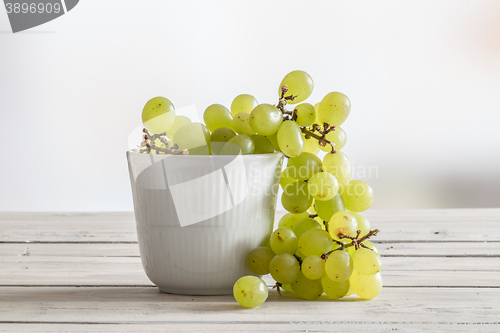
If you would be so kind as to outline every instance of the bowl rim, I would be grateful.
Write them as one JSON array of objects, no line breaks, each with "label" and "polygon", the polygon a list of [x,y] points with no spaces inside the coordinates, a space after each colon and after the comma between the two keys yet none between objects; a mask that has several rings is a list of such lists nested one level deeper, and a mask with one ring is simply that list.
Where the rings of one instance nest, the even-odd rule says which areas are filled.
[{"label": "bowl rim", "polygon": [[[213,158],[223,159],[226,158],[235,158],[236,155],[176,155],[154,154],[148,154],[135,152],[128,150],[126,152],[127,155],[156,156],[160,156],[163,157],[163,156],[171,158],[208,158],[206,157]],[[258,157],[275,156],[280,156],[285,157],[284,153],[280,152],[274,152],[276,153],[258,154],[252,154],[240,155],[244,158]]]}]

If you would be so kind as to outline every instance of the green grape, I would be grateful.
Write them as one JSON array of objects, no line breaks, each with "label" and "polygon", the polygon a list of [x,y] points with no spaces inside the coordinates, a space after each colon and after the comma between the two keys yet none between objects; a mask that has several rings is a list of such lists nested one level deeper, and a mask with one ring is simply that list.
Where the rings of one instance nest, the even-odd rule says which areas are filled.
[{"label": "green grape", "polygon": [[[349,289],[346,295],[344,296],[349,296],[353,294],[354,294],[354,290],[352,288],[351,280],[350,278],[348,279],[349,283]],[[354,273],[354,270],[353,271]]]},{"label": "green grape", "polygon": [[379,250],[372,242],[368,241],[364,240],[366,241],[363,241],[363,244],[373,250],[373,252],[374,252],[380,256],[380,254]]},{"label": "green grape", "polygon": [[344,200],[345,205],[348,210],[355,212],[362,212],[368,209],[372,204],[374,197],[373,191],[371,187],[366,182],[359,180],[353,180],[339,190]]},{"label": "green grape", "polygon": [[238,134],[229,128],[221,127],[212,132],[210,136],[210,145],[211,149],[214,154],[218,155],[225,144],[227,142]]},{"label": "green grape", "polygon": [[240,154],[245,155],[252,154],[255,148],[254,142],[251,137],[245,134],[241,134],[234,137],[229,140],[222,148],[219,155],[236,155]]},{"label": "green grape", "polygon": [[286,291],[289,292],[293,292],[293,289],[292,289],[290,284],[282,284],[281,288]]},{"label": "green grape", "polygon": [[185,125],[192,122],[191,121],[188,117],[178,115],[177,117],[176,115],[172,126],[167,130],[166,131],[166,135],[169,139],[173,139],[174,136],[178,129]]},{"label": "green grape", "polygon": [[296,278],[300,272],[300,266],[296,258],[292,255],[288,253],[283,253],[275,256],[271,261],[269,266],[269,270],[271,275],[277,282],[284,283],[292,283]]},{"label": "green grape", "polygon": [[296,224],[302,220],[309,217],[309,213],[308,212],[304,212],[302,213],[297,214],[289,213],[285,214],[279,221],[278,223],[278,227],[286,227],[292,230],[293,230]]},{"label": "green grape", "polygon": [[[345,145],[347,140],[347,136],[344,130],[340,127],[336,127],[334,131],[327,133],[326,138],[328,140],[334,143],[335,143],[335,150],[341,150]],[[320,145],[318,140],[317,143],[318,148],[326,152],[330,152],[331,150],[331,145],[322,146]]]},{"label": "green grape", "polygon": [[320,104],[318,112],[318,120],[322,123],[327,123],[331,125],[339,126],[343,124],[350,112],[351,108],[350,100],[344,94],[337,92],[331,92],[324,97]]},{"label": "green grape", "polygon": [[297,105],[294,110],[295,113],[296,111],[296,120],[295,120],[298,125],[302,127],[308,127],[312,125],[315,121],[316,117],[316,112],[314,108],[311,104],[307,103],[304,103]]},{"label": "green grape", "polygon": [[233,288],[233,293],[234,297],[238,303],[244,307],[249,308],[254,308],[264,303],[268,297],[268,288],[266,284],[263,280],[258,277],[252,276],[244,276],[237,280]]},{"label": "green grape", "polygon": [[315,104],[314,103],[314,107],[316,112],[316,116],[315,123],[319,125],[323,125],[323,124],[319,119],[318,114],[319,116],[319,107],[321,103],[319,102]]},{"label": "green grape", "polygon": [[289,157],[297,157],[302,153],[304,145],[300,128],[295,122],[291,121],[284,121],[279,128],[277,136],[279,146],[282,152]]},{"label": "green grape", "polygon": [[307,183],[300,181],[296,181],[296,182],[289,184],[285,187],[284,192],[281,199],[283,207],[288,211],[296,214],[306,212],[310,206],[312,202],[312,198],[309,194],[307,187]]},{"label": "green grape", "polygon": [[255,132],[250,125],[249,114],[244,112],[241,112],[234,116],[233,123],[233,127],[236,132],[240,134],[245,134],[250,135],[255,134]]},{"label": "green grape", "polygon": [[330,234],[334,240],[340,241],[341,240],[340,236],[343,235],[353,237],[355,236],[357,229],[357,221],[355,217],[350,213],[346,211],[341,211],[334,214],[331,218],[328,224],[329,226],[329,230]]},{"label": "green grape", "polygon": [[311,195],[315,200],[320,201],[331,200],[334,196],[338,194],[339,186],[337,179],[329,173],[325,172],[318,172],[311,177],[308,182],[308,189]]},{"label": "green grape", "polygon": [[360,297],[367,300],[372,299],[377,296],[380,292],[383,284],[381,274],[379,273],[372,275],[367,275],[363,274],[356,270],[354,270],[350,279],[350,281],[353,291]]},{"label": "green grape", "polygon": [[280,184],[283,189],[289,184],[296,182],[298,180],[295,178],[296,174],[296,169],[294,168],[287,167],[282,171],[280,179]]},{"label": "green grape", "polygon": [[287,96],[293,95],[296,98],[292,101],[288,101],[289,104],[296,104],[301,102],[307,99],[311,94],[313,90],[314,84],[312,79],[309,74],[305,72],[300,70],[296,70],[289,73],[284,77],[279,87],[278,95],[281,99],[282,89],[283,86],[287,86],[288,92],[284,94]]},{"label": "green grape", "polygon": [[351,256],[345,251],[340,250],[330,253],[326,261],[325,266],[325,271],[327,276],[333,281],[338,282],[342,282],[347,280],[351,275],[353,271],[353,262]]},{"label": "green grape", "polygon": [[302,133],[302,136],[304,144],[303,152],[307,152],[313,154],[313,155],[317,155],[319,153],[320,149],[317,144],[317,140],[313,138],[306,139],[304,133]]},{"label": "green grape", "polygon": [[321,296],[323,292],[323,288],[320,280],[311,280],[306,277],[300,272],[296,279],[291,283],[291,287],[294,293],[299,297],[303,299],[309,300],[313,300],[317,299]]},{"label": "green grape", "polygon": [[145,128],[152,134],[160,134],[165,132],[173,125],[175,118],[175,109],[171,101],[164,97],[154,97],[147,102],[144,107],[142,113],[142,121]]},{"label": "green grape", "polygon": [[331,217],[336,213],[340,211],[345,211],[345,206],[343,200],[340,194],[336,194],[332,199],[324,201],[319,200],[315,201],[315,205],[317,213],[322,220],[326,221],[330,221]]},{"label": "green grape", "polygon": [[306,256],[312,255],[316,255],[320,256],[326,253],[331,249],[333,241],[331,236],[325,231],[321,229],[312,229],[305,232],[299,239],[299,248],[302,253]]},{"label": "green grape", "polygon": [[321,171],[322,163],[320,159],[315,155],[310,153],[304,152],[299,155],[299,156],[288,159],[287,167],[291,168],[295,168],[295,170],[291,171],[295,178],[299,180],[307,180],[311,178],[315,174]]},{"label": "green grape", "polygon": [[283,121],[283,113],[278,109],[272,105],[268,104],[260,104],[254,108],[250,114],[249,120],[251,128],[258,134],[262,135],[267,136],[271,135],[277,132],[281,125]]},{"label": "green grape", "polygon": [[270,261],[274,258],[275,254],[269,247],[257,247],[249,253],[247,260],[247,264],[251,271],[256,274],[260,275],[264,275],[269,274],[269,265]]},{"label": "green grape", "polygon": [[190,155],[207,155],[210,153],[208,148],[208,144],[210,140],[210,133],[206,126],[200,123],[192,122],[181,127],[175,134],[173,140],[174,144],[177,144],[181,150],[188,149]]},{"label": "green grape", "polygon": [[347,280],[340,282],[334,281],[329,278],[327,274],[322,276],[321,281],[325,294],[329,297],[333,299],[339,299],[347,295],[348,292],[350,288],[350,283],[348,278]]},{"label": "green grape", "polygon": [[357,224],[357,230],[359,230],[361,231],[360,235],[361,237],[367,234],[371,229],[369,221],[365,217],[358,213],[353,212],[349,212],[356,218]]},{"label": "green grape", "polygon": [[277,139],[277,132],[271,135],[267,136],[266,137],[268,138],[272,145],[275,151],[281,151],[281,148],[280,150],[279,145]]},{"label": "green grape", "polygon": [[298,240],[306,231],[313,229],[322,229],[320,224],[313,218],[308,217],[298,222],[293,229],[294,233]]},{"label": "green grape", "polygon": [[333,154],[326,154],[323,160],[323,170],[330,173],[337,178],[339,185],[344,185],[348,184],[351,178],[352,174],[352,170],[350,162],[346,155],[342,151],[338,151]]},{"label": "green grape", "polygon": [[310,280],[314,280],[319,279],[323,277],[325,273],[324,265],[326,261],[319,256],[315,255],[311,255],[306,257],[303,261],[301,266],[301,270],[304,276]]},{"label": "green grape", "polygon": [[277,229],[271,234],[270,241],[270,245],[273,252],[277,254],[288,253],[293,255],[296,251],[298,247],[298,240],[296,236],[293,231],[286,227],[282,227]]},{"label": "green grape", "polygon": [[231,114],[227,108],[222,105],[218,104],[213,104],[206,109],[204,113],[204,121],[208,129],[212,132],[217,129],[223,127],[233,129],[233,120]]},{"label": "green grape", "polygon": [[253,140],[255,147],[253,154],[263,154],[274,153],[274,149],[269,139],[264,136],[258,135],[259,134],[254,134],[249,137]]},{"label": "green grape", "polygon": [[380,255],[366,248],[360,247],[359,249],[355,250],[353,254],[352,253],[352,258],[354,266],[360,273],[368,275],[372,275],[380,272],[381,264]]},{"label": "green grape", "polygon": [[239,113],[244,112],[249,114],[258,104],[257,100],[251,95],[247,94],[241,94],[236,97],[233,101],[231,105],[231,113],[233,117]]}]

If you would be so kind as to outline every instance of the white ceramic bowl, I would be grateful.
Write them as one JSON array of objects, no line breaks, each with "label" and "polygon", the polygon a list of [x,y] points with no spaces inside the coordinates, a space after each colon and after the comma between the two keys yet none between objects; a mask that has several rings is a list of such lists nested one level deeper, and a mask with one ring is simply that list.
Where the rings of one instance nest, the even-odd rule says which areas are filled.
[{"label": "white ceramic bowl", "polygon": [[283,157],[282,153],[255,155],[219,156],[208,155],[194,156],[151,155],[127,152],[141,258],[146,275],[162,292],[195,295],[208,295],[231,294],[235,281],[242,276],[252,274],[246,263],[247,254],[256,247],[264,244],[272,231],[280,170]]}]

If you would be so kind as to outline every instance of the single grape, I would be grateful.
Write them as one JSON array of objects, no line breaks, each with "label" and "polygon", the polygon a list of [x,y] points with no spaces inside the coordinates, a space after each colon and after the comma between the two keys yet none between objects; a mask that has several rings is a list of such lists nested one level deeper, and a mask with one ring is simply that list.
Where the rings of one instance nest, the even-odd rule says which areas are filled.
[{"label": "single grape", "polygon": [[321,279],[321,281],[325,294],[329,297],[333,299],[339,299],[347,295],[348,292],[350,288],[350,283],[348,278],[347,280],[340,282],[334,281],[329,278],[325,273]]},{"label": "single grape", "polygon": [[[326,138],[328,140],[334,143],[335,143],[335,150],[341,150],[345,145],[347,140],[347,136],[344,130],[340,127],[336,127],[334,131],[327,133]],[[331,145],[329,145],[323,146],[319,145],[319,141],[316,140],[318,148],[326,152],[330,152],[331,150]]]},{"label": "single grape", "polygon": [[342,282],[347,280],[351,275],[353,271],[353,263],[352,259],[346,251],[338,250],[331,253],[326,261],[325,266],[325,271],[327,276],[333,281],[338,282]]},{"label": "single grape", "polygon": [[173,142],[178,145],[180,150],[188,149],[190,155],[208,155],[209,153],[208,144],[210,140],[210,133],[206,127],[206,126],[200,123],[193,122],[185,125],[178,129],[174,136]]},{"label": "single grape", "polygon": [[312,197],[319,201],[323,201],[332,199],[336,195],[338,194],[339,186],[337,179],[329,173],[325,172],[318,172],[311,177],[308,182],[308,190]]},{"label": "single grape", "polygon": [[274,279],[278,282],[283,283],[293,283],[300,272],[300,266],[296,258],[292,255],[288,253],[277,254],[270,262],[269,269],[270,273]]},{"label": "single grape", "polygon": [[311,104],[307,103],[304,103],[297,105],[294,110],[296,114],[296,120],[295,120],[298,125],[302,127],[307,127],[311,126],[314,122],[316,118],[316,112],[314,108]]},{"label": "single grape", "polygon": [[283,189],[289,184],[293,183],[297,181],[296,176],[297,176],[297,172],[296,168],[292,167],[287,167],[282,171],[280,179],[280,184]]},{"label": "single grape", "polygon": [[287,165],[288,168],[295,168],[295,170],[290,171],[294,178],[301,180],[307,180],[311,178],[315,174],[321,171],[322,163],[320,159],[317,156],[307,152],[302,152],[298,157],[289,158]]},{"label": "single grape", "polygon": [[305,232],[299,239],[299,250],[306,256],[312,255],[316,255],[320,256],[326,253],[331,249],[333,241],[331,236],[325,231],[321,229],[312,229]]},{"label": "single grape", "polygon": [[169,139],[173,139],[174,136],[178,129],[179,129],[183,126],[189,123],[191,123],[191,120],[187,117],[179,115],[177,117],[176,115],[172,126],[167,130],[166,131],[166,135]]},{"label": "single grape", "polygon": [[241,153],[243,155],[252,154],[255,148],[254,142],[249,136],[245,134],[241,134],[230,139],[222,148],[219,155],[237,155]]},{"label": "single grape", "polygon": [[219,155],[222,149],[226,142],[227,142],[232,138],[237,136],[236,132],[228,128],[222,127],[221,127],[212,132],[210,136],[210,145],[211,149],[214,154]]},{"label": "single grape", "polygon": [[346,155],[342,151],[338,151],[333,154],[326,154],[323,160],[323,170],[330,173],[337,178],[339,185],[343,185],[348,184],[351,178],[352,174],[352,170],[350,162]]},{"label": "single grape", "polygon": [[367,275],[363,274],[356,270],[354,270],[350,279],[351,286],[354,292],[360,297],[367,300],[372,299],[377,296],[380,292],[383,284],[381,274],[379,273],[372,275]]},{"label": "single grape", "polygon": [[320,149],[317,144],[318,141],[316,139],[312,138],[306,139],[304,133],[302,133],[303,143],[304,141],[304,147],[303,152],[307,152],[313,154],[313,155],[317,155],[319,153]]},{"label": "single grape", "polygon": [[237,280],[233,288],[233,294],[237,302],[244,307],[249,308],[254,308],[264,303],[268,297],[268,288],[265,282],[261,279],[257,277],[253,276],[244,276]]},{"label": "single grape", "polygon": [[331,218],[328,224],[329,232],[333,239],[339,241],[343,239],[339,237],[342,235],[353,237],[355,236],[357,229],[357,222],[355,217],[350,213],[346,211],[341,211],[334,214]]},{"label": "single grape", "polygon": [[374,197],[372,188],[366,182],[359,180],[352,180],[346,185],[341,187],[340,192],[344,200],[345,205],[348,210],[355,212],[362,212],[368,209],[371,205],[373,201]]},{"label": "single grape", "polygon": [[273,252],[277,254],[288,253],[293,255],[296,251],[298,247],[298,240],[296,236],[293,231],[286,227],[282,227],[277,229],[271,234],[270,241],[270,245]]},{"label": "single grape", "polygon": [[296,224],[302,220],[309,217],[309,213],[308,212],[304,212],[302,213],[297,214],[289,213],[285,214],[279,221],[278,223],[278,227],[286,227],[292,230],[293,230]]},{"label": "single grape", "polygon": [[308,217],[298,222],[293,229],[294,233],[298,240],[306,231],[313,229],[322,229],[320,224],[313,218]]},{"label": "single grape", "polygon": [[316,111],[316,116],[315,123],[319,125],[323,125],[323,124],[319,119],[319,107],[321,103],[319,102],[315,104],[314,103],[315,113]]},{"label": "single grape", "polygon": [[303,299],[309,300],[313,300],[317,299],[321,296],[323,292],[323,288],[320,279],[315,280],[311,280],[306,277],[300,272],[296,279],[290,284],[293,291],[297,296]]},{"label": "single grape", "polygon": [[310,75],[305,72],[300,70],[296,70],[289,73],[284,77],[279,87],[278,95],[281,99],[282,89],[283,86],[287,86],[288,91],[284,96],[289,96],[293,95],[296,98],[292,101],[288,101],[289,104],[296,104],[301,102],[307,99],[311,94],[313,90],[314,84],[312,79]]},{"label": "single grape", "polygon": [[248,266],[252,272],[256,274],[261,275],[269,274],[269,265],[270,261],[274,258],[275,254],[269,247],[257,247],[248,254],[247,262]]},{"label": "single grape", "polygon": [[250,137],[254,143],[255,147],[253,154],[263,154],[274,153],[274,149],[269,139],[264,136],[256,134],[254,134],[250,136]]},{"label": "single grape", "polygon": [[352,258],[354,266],[360,273],[368,275],[372,275],[380,272],[381,264],[380,255],[366,248],[360,247],[359,249],[355,250],[353,254],[352,253]]},{"label": "single grape", "polygon": [[206,109],[204,113],[204,120],[206,125],[208,129],[212,132],[217,129],[223,127],[233,129],[233,120],[231,114],[227,108],[222,105],[218,104],[213,104]]},{"label": "single grape", "polygon": [[175,118],[175,109],[171,101],[164,97],[154,97],[148,101],[145,105],[143,109],[142,116],[142,121],[145,128],[152,134],[160,134],[165,132],[173,125]]},{"label": "single grape", "polygon": [[277,132],[281,125],[283,121],[283,113],[278,109],[272,105],[268,104],[260,104],[254,108],[250,114],[249,120],[251,128],[258,134],[262,135],[267,136],[271,135]]},{"label": "single grape", "polygon": [[300,128],[294,121],[284,121],[279,128],[277,136],[279,146],[282,152],[289,157],[297,157],[302,153],[304,145]]},{"label": "single grape", "polygon": [[277,132],[271,135],[267,136],[266,137],[268,138],[272,145],[275,151],[281,151],[281,148],[280,150],[279,145],[277,139]]},{"label": "single grape", "polygon": [[349,212],[356,218],[357,224],[357,230],[360,230],[361,232],[360,236],[362,237],[363,236],[367,234],[371,229],[369,221],[362,215],[358,213],[353,212]]},{"label": "single grape", "polygon": [[319,279],[323,277],[325,273],[324,265],[326,261],[319,256],[315,255],[311,255],[306,257],[303,261],[301,266],[301,270],[304,276],[310,280],[314,280]]},{"label": "single grape", "polygon": [[331,217],[336,213],[340,211],[345,211],[345,206],[343,200],[340,194],[336,194],[332,199],[324,201],[319,200],[315,202],[316,211],[320,218],[325,221],[330,221]]},{"label": "single grape", "polygon": [[324,97],[320,104],[318,112],[318,120],[322,123],[327,123],[330,125],[341,126],[349,115],[351,109],[351,105],[350,101],[347,96],[341,93],[337,92],[331,92]]},{"label": "single grape", "polygon": [[250,135],[255,134],[255,132],[250,125],[249,114],[244,112],[240,112],[234,116],[233,123],[233,127],[236,132],[240,134],[245,134]]},{"label": "single grape", "polygon": [[309,194],[307,187],[307,183],[300,181],[296,181],[296,182],[289,184],[285,187],[284,192],[281,199],[283,207],[288,211],[296,214],[306,212],[310,206],[312,202],[312,198]]},{"label": "single grape", "polygon": [[244,112],[249,114],[258,104],[257,100],[251,95],[247,94],[241,94],[236,97],[233,101],[231,105],[231,113],[233,117],[239,113]]}]

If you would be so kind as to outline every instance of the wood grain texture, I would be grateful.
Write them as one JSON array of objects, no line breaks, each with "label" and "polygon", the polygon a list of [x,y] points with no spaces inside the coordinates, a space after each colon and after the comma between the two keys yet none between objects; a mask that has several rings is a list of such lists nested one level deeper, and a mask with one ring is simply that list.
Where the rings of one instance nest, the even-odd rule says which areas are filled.
[{"label": "wood grain texture", "polygon": [[[273,289],[267,302],[257,309],[242,309],[231,296],[186,296],[159,293],[145,275],[140,261],[133,213],[0,213],[0,332],[162,332],[166,330],[185,331],[267,331],[271,332],[338,331],[410,332],[421,331],[467,332],[498,332],[500,317],[500,209],[467,209],[461,210],[389,211],[372,211],[365,213],[373,226],[383,231],[374,240],[382,253],[384,289],[375,300],[364,301],[351,297],[336,302],[323,297],[316,301],[300,301],[285,293],[281,298]],[[386,326],[335,325],[339,321],[384,322]],[[275,283],[269,275],[263,278],[270,287]],[[480,325],[484,322],[495,322],[495,325]],[[415,325],[408,325],[408,321],[422,323]]]}]

